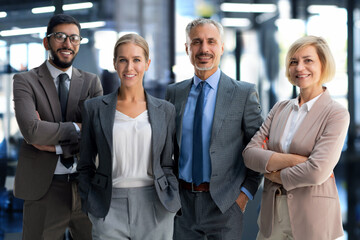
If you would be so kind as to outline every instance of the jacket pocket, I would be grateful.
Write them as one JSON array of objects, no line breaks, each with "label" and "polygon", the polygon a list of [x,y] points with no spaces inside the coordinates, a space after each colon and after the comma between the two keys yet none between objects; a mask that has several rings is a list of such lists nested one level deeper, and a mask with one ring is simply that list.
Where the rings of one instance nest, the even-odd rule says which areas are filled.
[{"label": "jacket pocket", "polygon": [[91,181],[92,185],[96,186],[97,187],[105,189],[107,186],[107,182],[108,176],[105,175],[101,173],[97,172],[96,172],[92,180]]},{"label": "jacket pocket", "polygon": [[161,190],[164,191],[168,186],[169,185],[167,180],[165,176],[165,175],[162,176],[157,179],[157,181],[159,185]]}]

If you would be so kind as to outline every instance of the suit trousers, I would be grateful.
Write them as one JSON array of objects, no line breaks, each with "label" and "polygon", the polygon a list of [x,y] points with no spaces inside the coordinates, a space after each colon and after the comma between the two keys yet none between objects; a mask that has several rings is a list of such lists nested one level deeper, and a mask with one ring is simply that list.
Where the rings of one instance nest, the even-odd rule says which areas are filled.
[{"label": "suit trousers", "polygon": [[81,210],[81,203],[80,196],[78,193],[77,182],[66,182],[55,180],[53,180],[47,193],[41,199],[33,201],[27,200],[24,201],[23,217],[23,240],[33,240],[37,239],[48,240],[63,240],[66,229],[68,227],[73,239],[78,240],[87,240],[91,239],[91,223],[86,215]]},{"label": "suit trousers", "polygon": [[108,214],[104,219],[95,217],[89,213],[89,217],[93,225],[93,240],[168,240],[172,240],[175,213],[171,213],[163,206],[158,197],[154,186],[145,186],[147,187],[125,188],[113,188],[112,197]]},{"label": "suit trousers", "polygon": [[[287,201],[287,197],[286,195],[282,195],[280,196],[276,196],[275,206],[274,223],[271,236],[267,238],[262,235],[260,231],[259,231],[257,236],[257,240],[293,240],[292,229],[291,227],[289,214]],[[258,223],[260,218],[260,214],[259,213]]]},{"label": "suit trousers", "polygon": [[181,205],[182,203],[181,214],[176,215],[175,219],[174,240],[205,240],[203,239],[212,240],[240,240],[242,235],[243,214],[240,208],[236,202],[224,213],[222,213],[213,200],[209,192],[191,192],[190,190],[180,189]]}]

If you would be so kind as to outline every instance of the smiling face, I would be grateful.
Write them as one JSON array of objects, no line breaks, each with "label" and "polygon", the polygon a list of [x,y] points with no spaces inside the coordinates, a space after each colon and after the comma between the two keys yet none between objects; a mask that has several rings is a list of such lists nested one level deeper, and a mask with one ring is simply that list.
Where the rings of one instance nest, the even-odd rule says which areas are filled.
[{"label": "smiling face", "polygon": [[[53,35],[48,38],[46,36],[43,41],[44,47],[45,45],[46,50],[49,50],[49,62],[54,66],[62,71],[66,71],[72,64],[79,50],[79,45],[73,45],[68,37],[65,42],[61,43],[55,40],[54,35]],[[53,28],[53,32],[62,32],[70,36],[74,34],[80,35],[78,27],[74,24],[59,24]]]},{"label": "smiling face", "polygon": [[114,67],[117,72],[119,77],[121,81],[121,86],[125,87],[130,88],[134,86],[137,87],[142,86],[142,82],[144,74],[148,69],[151,61],[150,60],[146,60],[143,48],[131,42],[127,42],[129,43],[124,43],[119,45],[116,50],[116,56],[114,59]]},{"label": "smiling face", "polygon": [[192,28],[187,39],[187,43],[185,45],[187,54],[189,55],[191,62],[195,69],[195,73],[200,79],[204,80],[213,74],[218,68],[219,63],[224,50],[224,46],[221,40],[221,36],[219,31],[215,25],[207,23],[205,24],[199,25]]},{"label": "smiling face", "polygon": [[289,73],[290,81],[297,86],[302,90],[307,89],[322,89],[321,79],[322,67],[321,62],[318,55],[315,47],[310,45],[302,48],[297,51],[289,60]]}]

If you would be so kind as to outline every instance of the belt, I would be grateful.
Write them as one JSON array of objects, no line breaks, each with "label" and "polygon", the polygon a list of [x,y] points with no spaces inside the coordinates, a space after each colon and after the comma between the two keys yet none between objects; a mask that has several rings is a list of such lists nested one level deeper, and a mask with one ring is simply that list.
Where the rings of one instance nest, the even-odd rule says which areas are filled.
[{"label": "belt", "polygon": [[193,183],[189,183],[182,180],[180,180],[180,187],[183,189],[190,190],[190,191],[195,193],[198,192],[209,192],[209,183],[201,183],[201,184],[197,186]]},{"label": "belt", "polygon": [[276,191],[276,193],[275,191],[276,196],[287,195],[287,190],[282,187],[284,186],[280,186]]},{"label": "belt", "polygon": [[77,178],[79,174],[77,173],[74,173],[70,174],[54,174],[53,179],[53,180],[65,182],[72,182],[77,181]]}]

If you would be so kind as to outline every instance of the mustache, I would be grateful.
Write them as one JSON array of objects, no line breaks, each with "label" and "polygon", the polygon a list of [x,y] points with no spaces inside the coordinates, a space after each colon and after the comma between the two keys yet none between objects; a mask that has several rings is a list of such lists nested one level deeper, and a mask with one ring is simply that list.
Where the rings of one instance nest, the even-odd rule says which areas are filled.
[{"label": "mustache", "polygon": [[213,57],[213,55],[208,53],[200,53],[195,55],[197,56],[195,57]]},{"label": "mustache", "polygon": [[61,49],[57,49],[57,52],[64,50],[72,51],[71,52],[73,55],[75,53],[74,50],[67,48],[59,48]]}]

